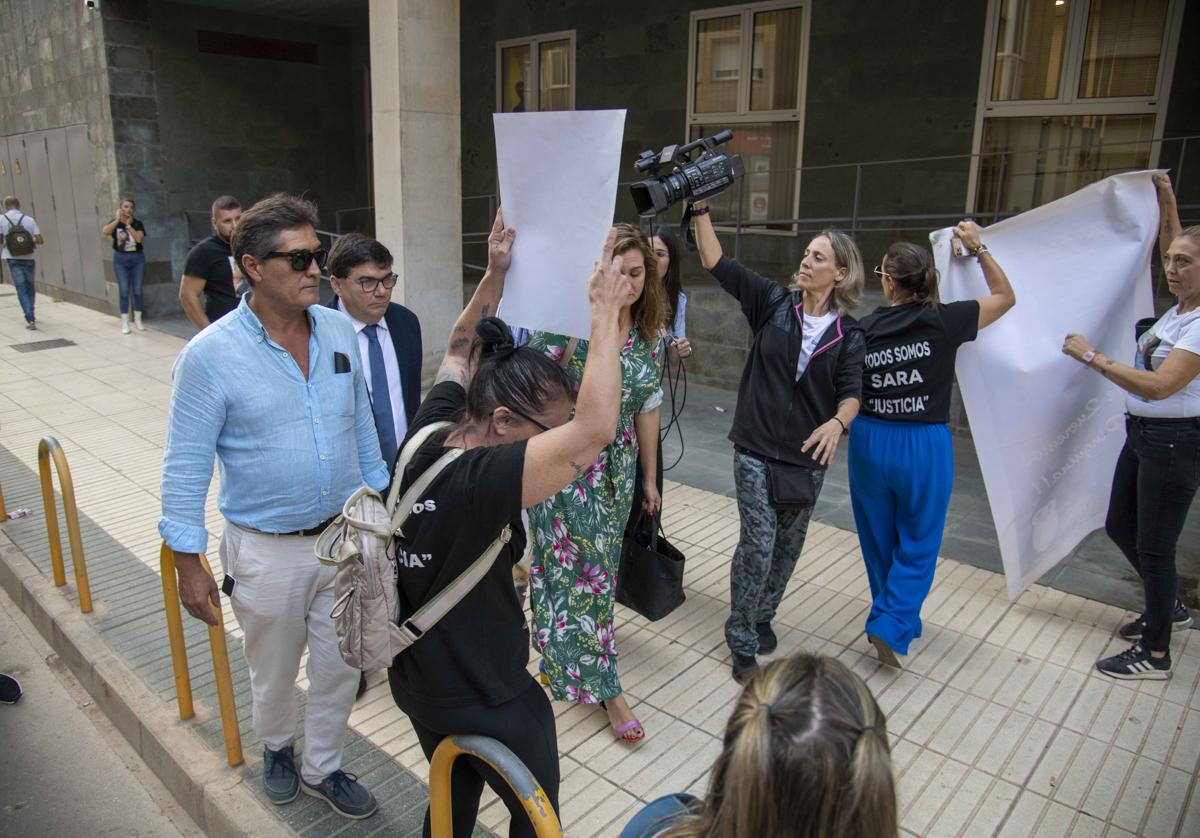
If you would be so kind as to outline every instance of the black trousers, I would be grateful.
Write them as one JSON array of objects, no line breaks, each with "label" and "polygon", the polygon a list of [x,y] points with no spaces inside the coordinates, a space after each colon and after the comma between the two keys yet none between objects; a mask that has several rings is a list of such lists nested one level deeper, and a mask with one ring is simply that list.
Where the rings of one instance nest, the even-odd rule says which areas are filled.
[{"label": "black trousers", "polygon": [[1176,547],[1192,501],[1200,484],[1200,418],[1180,419],[1158,419],[1129,416],[1126,423],[1127,439],[1116,465],[1105,529],[1143,581],[1145,600],[1145,629],[1142,642],[1152,651],[1169,651],[1171,632],[1171,616],[1177,596]]},{"label": "black trousers", "polygon": [[[470,734],[491,737],[506,745],[537,778],[557,813],[560,776],[555,721],[550,702],[541,686],[531,678],[529,688],[512,700],[498,706],[476,705],[457,707],[435,707],[407,702],[400,704],[401,709],[407,714],[427,759],[431,760],[435,749],[449,735]],[[452,797],[453,831],[455,838],[469,838],[473,833],[485,781],[500,796],[511,814],[510,838],[535,837],[535,832],[520,801],[501,777],[484,763],[474,758],[459,757],[452,770]],[[424,837],[431,838],[430,816],[427,808],[424,826]]]}]

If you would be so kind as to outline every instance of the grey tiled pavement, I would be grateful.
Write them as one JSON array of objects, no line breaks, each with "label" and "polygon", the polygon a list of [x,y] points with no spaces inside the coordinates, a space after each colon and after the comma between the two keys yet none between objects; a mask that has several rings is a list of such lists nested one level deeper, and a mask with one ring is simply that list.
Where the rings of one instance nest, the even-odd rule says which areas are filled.
[{"label": "grey tiled pavement", "polygon": [[[1097,599],[1038,585],[1010,603],[1000,575],[947,553],[924,611],[925,630],[902,674],[878,666],[863,640],[861,627],[870,602],[856,539],[841,520],[834,475],[777,621],[781,654],[802,648],[836,656],[863,675],[887,713],[905,835],[1200,835],[1197,761],[1200,756],[1200,632],[1176,635],[1174,678],[1168,682],[1115,683],[1093,672],[1094,658],[1119,647],[1113,630],[1131,615],[1109,592]],[[83,514],[87,555],[97,607],[90,621],[166,703],[174,702],[158,578],[158,488],[171,364],[182,340],[155,330],[122,337],[115,319],[68,304],[39,300],[40,332],[23,331],[11,288],[0,288],[0,475],[9,507],[32,506],[36,514],[3,527],[45,573],[49,571],[34,469],[36,442],[45,432],[57,435],[69,457]],[[562,766],[562,818],[568,835],[612,835],[645,800],[674,789],[702,793],[736,692],[722,635],[728,604],[728,558],[737,537],[737,510],[718,480],[728,480],[728,450],[719,431],[690,419],[705,408],[696,388],[684,420],[690,449],[685,464],[668,476],[665,529],[687,555],[687,602],[669,617],[651,624],[622,609],[617,613],[622,682],[648,731],[648,740],[633,749],[614,740],[600,711],[575,705],[555,705]],[[378,673],[351,717],[347,761],[386,801],[382,815],[358,823],[341,822],[308,798],[278,809],[281,834],[293,828],[307,835],[412,834],[425,803],[427,767],[413,734]],[[204,633],[189,619],[188,635],[202,736],[218,752],[221,747]],[[236,625],[225,609],[251,786],[260,768],[248,724],[249,705]],[[479,816],[483,827],[503,835],[508,815],[489,793]],[[60,336],[79,345],[18,355],[10,344]],[[222,525],[210,495],[206,522],[215,541]],[[986,547],[986,531],[973,534]]]}]

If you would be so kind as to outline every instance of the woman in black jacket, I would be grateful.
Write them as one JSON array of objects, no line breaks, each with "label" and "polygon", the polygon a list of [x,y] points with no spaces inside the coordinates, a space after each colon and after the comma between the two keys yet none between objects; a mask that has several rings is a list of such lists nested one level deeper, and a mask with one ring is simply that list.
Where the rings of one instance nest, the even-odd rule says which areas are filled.
[{"label": "woman in black jacket", "polygon": [[704,201],[696,204],[696,233],[702,264],[740,304],[754,335],[739,387],[737,406],[729,438],[735,445],[734,472],[741,527],[731,569],[731,614],[726,624],[726,639],[733,655],[733,677],[743,683],[757,667],[756,653],[771,653],[778,643],[771,624],[804,543],[808,525],[828,465],[860,406],[865,339],[857,323],[848,313],[861,299],[864,282],[862,258],[853,240],[845,233],[827,230],[810,240],[790,288],[769,280],[723,255]]}]

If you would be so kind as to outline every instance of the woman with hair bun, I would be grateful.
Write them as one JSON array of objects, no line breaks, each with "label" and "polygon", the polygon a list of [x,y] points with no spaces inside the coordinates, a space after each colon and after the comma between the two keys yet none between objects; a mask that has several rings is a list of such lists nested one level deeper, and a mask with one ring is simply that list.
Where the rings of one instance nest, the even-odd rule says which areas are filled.
[{"label": "woman with hair bun", "polygon": [[863,680],[835,658],[801,654],[762,667],[746,684],[727,723],[722,752],[712,770],[707,797],[702,802],[687,794],[668,795],[647,805],[620,833],[620,838],[872,838],[894,838],[898,833],[897,803],[885,717]]},{"label": "woman with hair bun", "polygon": [[953,233],[980,263],[990,296],[942,305],[937,303],[937,277],[928,248],[907,242],[892,243],[876,272],[890,305],[878,308],[860,322],[868,337],[863,372],[862,407],[849,441],[849,478],[852,506],[873,600],[865,630],[882,663],[899,668],[912,640],[921,635],[920,610],[932,584],[953,482],[953,454],[948,423],[956,351],[1015,305],[1015,295],[1006,275],[981,241],[979,226],[963,220]]},{"label": "woman with hair bun", "polygon": [[[637,465],[641,463],[643,508],[653,515],[662,505],[655,479],[660,414],[662,353],[662,287],[650,241],[642,231],[625,223],[613,227],[613,252],[630,284],[630,293],[621,306],[618,348],[620,353],[622,398],[616,438],[593,458],[570,462],[576,477],[562,492],[528,512],[535,535],[531,572],[531,602],[545,678],[555,700],[604,705],[614,737],[633,744],[644,738],[645,730],[629,706],[618,677],[614,614],[614,603],[623,532],[630,513]],[[534,331],[528,344],[564,368],[575,386],[581,381],[595,343]],[[584,415],[582,405],[576,409],[576,421]]]},{"label": "woman with hair bun", "polygon": [[[529,635],[512,582],[512,567],[521,558],[527,541],[521,511],[547,500],[578,476],[574,463],[590,463],[613,438],[619,413],[621,387],[618,318],[631,289],[613,252],[614,234],[609,234],[589,284],[592,346],[576,403],[579,415],[568,424],[573,390],[563,370],[539,352],[514,346],[507,326],[498,318],[481,316],[499,304],[515,231],[505,230],[499,213],[488,240],[488,268],[472,299],[457,320],[434,385],[409,425],[409,437],[434,422],[453,422],[424,441],[398,478],[403,492],[450,448],[463,450],[421,494],[395,540],[401,619],[410,617],[482,555],[508,525],[512,534],[485,576],[461,601],[394,660],[387,674],[394,700],[409,718],[427,759],[447,735],[474,734],[495,738],[506,745],[532,771],[556,809],[560,777],[554,716],[544,692],[528,673]],[[480,761],[463,758],[453,768],[453,835],[471,836],[485,781],[501,796],[512,815],[511,836],[534,835],[522,805],[503,779]],[[431,834],[428,813],[423,834]]]}]

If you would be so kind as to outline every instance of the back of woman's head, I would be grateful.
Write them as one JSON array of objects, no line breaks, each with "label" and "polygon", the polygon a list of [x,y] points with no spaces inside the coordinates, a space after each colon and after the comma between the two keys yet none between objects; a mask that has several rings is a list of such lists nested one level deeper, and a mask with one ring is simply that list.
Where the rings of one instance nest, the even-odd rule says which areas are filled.
[{"label": "back of woman's head", "polygon": [[910,242],[900,241],[892,244],[885,253],[884,271],[896,284],[900,292],[899,297],[900,301],[937,302],[937,273],[932,260],[932,256],[928,248]]},{"label": "back of woman's head", "polygon": [[542,353],[528,347],[516,347],[508,326],[499,317],[485,317],[479,321],[471,351],[472,378],[467,389],[464,420],[471,421],[488,418],[496,407],[503,406],[530,415],[542,413],[558,399],[571,399],[571,384],[564,370]]},{"label": "back of woman's head", "polygon": [[698,814],[687,818],[664,835],[712,838],[757,838],[857,836],[861,838],[894,838],[898,831],[895,790],[884,716],[863,680],[834,658],[802,654],[767,665],[746,685],[727,724],[723,751],[714,767],[707,798]]},{"label": "back of woman's head", "polygon": [[614,224],[616,234],[613,251],[614,256],[622,257],[631,251],[641,252],[644,261],[643,288],[641,295],[631,306],[632,320],[643,340],[651,341],[658,335],[663,323],[663,301],[664,295],[657,269],[657,261],[648,237],[641,229],[626,223]]}]

